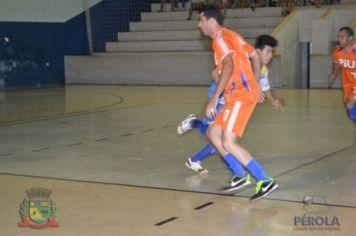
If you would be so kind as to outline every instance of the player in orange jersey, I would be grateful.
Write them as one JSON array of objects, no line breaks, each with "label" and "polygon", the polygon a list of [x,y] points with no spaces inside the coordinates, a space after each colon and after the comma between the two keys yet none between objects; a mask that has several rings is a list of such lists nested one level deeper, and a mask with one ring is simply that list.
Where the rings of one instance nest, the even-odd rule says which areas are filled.
[{"label": "player in orange jersey", "polygon": [[352,120],[356,121],[356,45],[353,41],[353,30],[349,27],[346,26],[339,29],[338,36],[338,41],[339,45],[334,49],[333,56],[333,62],[332,71],[328,79],[328,85],[330,89],[341,69],[341,73],[342,87],[344,95],[344,103],[349,115]]},{"label": "player in orange jersey", "polygon": [[[260,78],[261,66],[261,62],[253,47],[247,43],[240,35],[223,27],[222,24],[223,18],[219,10],[215,7],[204,7],[199,15],[199,27],[203,34],[212,38],[212,46],[214,53],[216,67],[219,74],[219,80],[212,98],[208,101],[205,112],[207,117],[211,118],[215,118],[215,122],[209,126],[207,134],[209,139],[225,160],[227,155],[237,159],[251,174],[257,181],[256,192],[250,199],[254,201],[266,196],[278,187],[275,181],[267,175],[257,161],[253,158],[249,152],[238,143],[238,139],[242,137],[245,128],[249,119],[253,112],[257,102],[263,102],[264,98],[263,94],[255,78]],[[225,104],[219,114],[216,114],[216,108],[221,93],[223,93],[225,100]],[[242,168],[241,185],[246,185],[247,182],[251,182],[249,174]]]}]

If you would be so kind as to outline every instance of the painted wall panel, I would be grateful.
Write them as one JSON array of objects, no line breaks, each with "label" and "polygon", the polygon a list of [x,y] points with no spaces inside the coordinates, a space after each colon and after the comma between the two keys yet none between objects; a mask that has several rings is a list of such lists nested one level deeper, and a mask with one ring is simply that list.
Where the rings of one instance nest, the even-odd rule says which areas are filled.
[{"label": "painted wall panel", "polygon": [[1,0],[0,15],[0,22],[65,22],[72,18],[81,13],[86,9],[102,1],[103,0]]}]

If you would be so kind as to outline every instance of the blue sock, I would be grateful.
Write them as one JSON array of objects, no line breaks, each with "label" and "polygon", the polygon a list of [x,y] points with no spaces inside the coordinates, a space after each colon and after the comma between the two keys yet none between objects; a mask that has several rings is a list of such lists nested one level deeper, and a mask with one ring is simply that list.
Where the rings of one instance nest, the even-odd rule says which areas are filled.
[{"label": "blue sock", "polygon": [[354,106],[350,109],[348,109],[348,113],[350,117],[353,121],[356,121],[356,106]]},{"label": "blue sock", "polygon": [[264,171],[261,165],[254,159],[252,159],[247,165],[246,167],[253,176],[255,177],[256,181],[267,180],[271,179],[269,177]]},{"label": "blue sock", "polygon": [[234,156],[229,153],[222,158],[225,160],[229,167],[232,171],[235,176],[239,176],[240,177],[244,176],[246,172],[240,163],[236,160]]},{"label": "blue sock", "polygon": [[211,155],[212,155],[216,153],[216,149],[215,148],[212,144],[209,144],[207,145],[200,151],[194,155],[191,159],[193,162],[200,161],[204,160],[206,158]]},{"label": "blue sock", "polygon": [[208,127],[208,125],[203,123],[203,122],[197,119],[194,119],[192,123],[192,127],[198,129],[200,133],[204,136],[206,136],[206,132]]}]

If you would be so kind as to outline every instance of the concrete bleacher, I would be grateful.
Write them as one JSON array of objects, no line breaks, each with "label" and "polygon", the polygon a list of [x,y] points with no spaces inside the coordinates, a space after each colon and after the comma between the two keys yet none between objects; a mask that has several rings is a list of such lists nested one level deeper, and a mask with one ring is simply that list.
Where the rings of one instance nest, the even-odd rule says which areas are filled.
[{"label": "concrete bleacher", "polygon": [[[244,27],[272,27],[278,25],[282,17],[279,16],[280,12],[280,8],[273,8],[275,12],[276,16],[263,16],[264,8],[262,8],[253,12],[249,9],[239,9],[234,11],[247,11],[251,12],[251,17],[242,17],[226,18],[223,25],[229,28]],[[192,20],[188,21],[184,19],[180,21],[172,21],[168,18],[163,21],[156,21],[134,22],[130,23],[130,31],[146,31],[175,30],[184,30],[197,29],[197,20]],[[154,14],[160,14],[159,12]]]},{"label": "concrete bleacher", "polygon": [[[160,12],[142,13],[142,22],[130,22],[130,32],[123,32],[118,34],[118,42],[110,42],[106,43],[106,52],[133,52],[164,51],[203,51],[210,50],[210,39],[202,35],[197,28],[197,14],[194,14],[193,20],[187,21],[187,11],[173,12]],[[280,13],[280,9],[276,8],[264,8],[257,10],[258,14],[252,14],[253,12],[249,9],[245,9],[229,10],[224,25],[243,35],[248,42],[253,43],[254,38],[261,34],[267,34],[271,33],[281,20]],[[157,9],[160,4],[152,4],[153,12]],[[165,9],[169,9],[167,6]]]},{"label": "concrete bleacher", "polygon": [[[191,21],[186,20],[188,11],[170,12],[170,5],[165,3],[164,12],[158,12],[160,4],[151,4],[152,12],[141,13],[141,22],[130,22],[130,32],[118,32],[118,42],[106,42],[106,53],[96,53],[90,56],[65,56],[65,63],[66,83],[123,84],[153,84],[176,85],[204,85],[210,82],[210,72],[213,67],[213,60],[210,45],[210,39],[202,35],[198,29],[198,14],[194,13]],[[238,32],[252,44],[257,35],[271,33],[283,19],[280,15],[282,10],[278,7],[271,8],[259,8],[254,12],[249,9],[228,9],[225,26]]]},{"label": "concrete bleacher", "polygon": [[[210,50],[210,39],[201,35],[197,27],[197,13],[193,14],[192,21],[186,21],[187,11],[170,12],[170,5],[166,3],[164,12],[157,12],[160,4],[152,4],[152,12],[141,13],[141,22],[130,22],[130,32],[118,32],[118,42],[106,42],[106,53],[96,53],[91,56],[65,56],[65,63],[66,83],[89,84],[151,84],[174,85],[204,85],[210,82],[210,72],[213,67],[212,54]],[[273,87],[299,87],[301,82],[305,77],[304,59],[300,55],[300,43],[311,43],[310,66],[310,87],[326,87],[325,79],[330,71],[332,47],[335,43],[337,30],[340,26],[349,25],[356,29],[356,0],[344,0],[341,5],[329,5],[318,8],[310,6],[298,7],[286,18],[280,18],[281,8],[258,8],[254,13],[249,9],[231,9],[227,11],[226,26],[240,33],[248,42],[252,43],[258,34],[271,34],[279,40],[279,45],[273,62],[270,66],[270,81]]]}]

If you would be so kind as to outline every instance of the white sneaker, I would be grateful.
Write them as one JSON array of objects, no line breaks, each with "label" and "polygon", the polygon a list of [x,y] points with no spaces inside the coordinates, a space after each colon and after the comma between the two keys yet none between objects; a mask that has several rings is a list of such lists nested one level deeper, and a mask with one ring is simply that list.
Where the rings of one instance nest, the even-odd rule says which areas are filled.
[{"label": "white sneaker", "polygon": [[180,136],[181,135],[187,132],[193,128],[192,125],[192,121],[198,118],[196,116],[195,114],[191,114],[183,120],[178,126],[177,128],[177,132]]},{"label": "white sneaker", "polygon": [[186,166],[199,174],[208,174],[209,172],[209,171],[201,166],[201,162],[199,161],[194,162],[190,159],[192,158],[188,158],[186,162],[185,163]]}]

